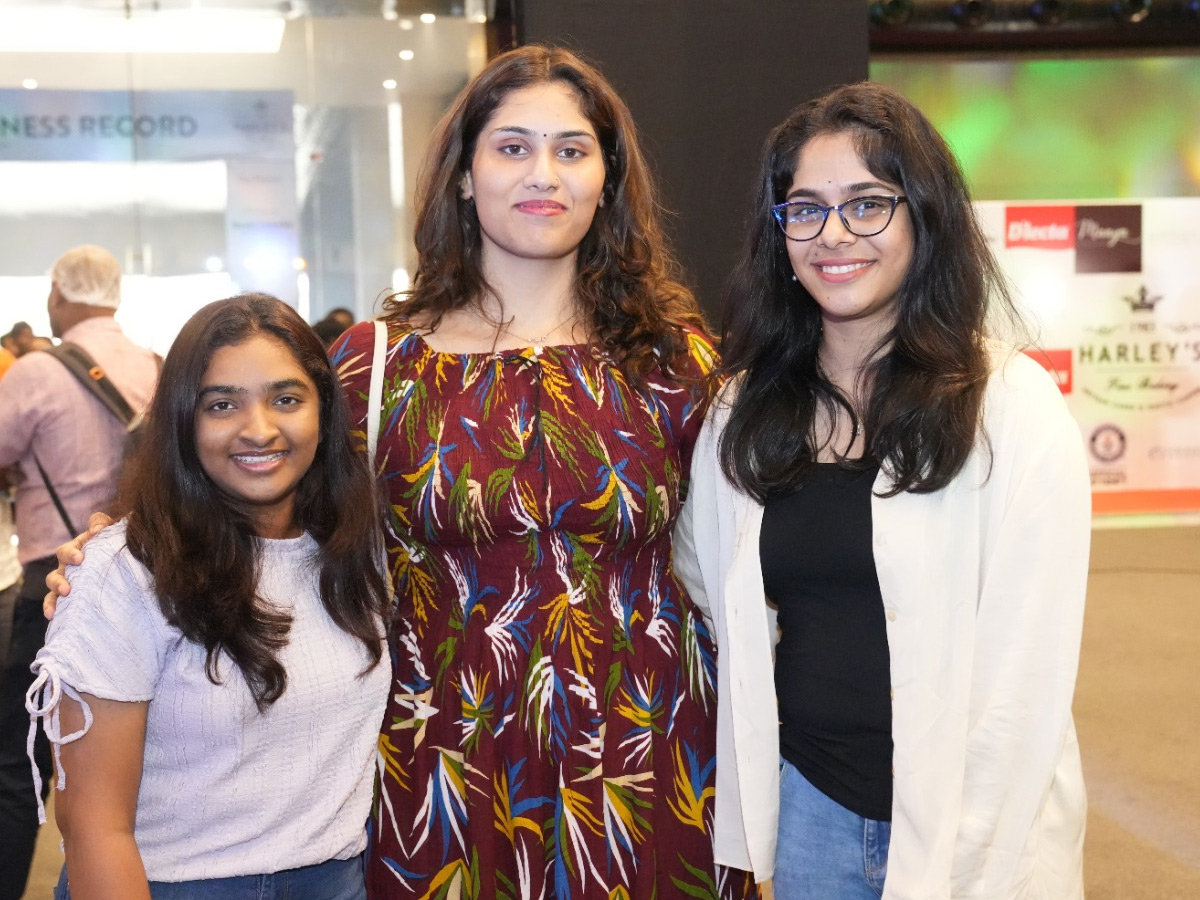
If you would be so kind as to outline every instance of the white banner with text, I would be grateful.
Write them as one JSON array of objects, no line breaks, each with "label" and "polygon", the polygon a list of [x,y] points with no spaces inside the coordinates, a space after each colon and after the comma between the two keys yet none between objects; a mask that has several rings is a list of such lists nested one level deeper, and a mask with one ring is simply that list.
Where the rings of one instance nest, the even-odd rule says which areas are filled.
[{"label": "white banner with text", "polygon": [[1170,512],[1200,509],[1200,264],[1200,197],[1134,201],[1018,203],[986,202],[977,203],[983,227],[1028,319],[1037,349],[1029,352],[1054,375],[1081,430],[1089,458],[1095,512]]}]

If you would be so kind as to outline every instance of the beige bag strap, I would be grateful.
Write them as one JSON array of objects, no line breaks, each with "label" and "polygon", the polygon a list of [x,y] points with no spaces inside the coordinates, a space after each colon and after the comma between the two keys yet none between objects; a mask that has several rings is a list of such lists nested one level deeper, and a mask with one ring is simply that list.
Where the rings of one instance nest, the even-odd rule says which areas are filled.
[{"label": "beige bag strap", "polygon": [[366,431],[368,458],[373,472],[375,468],[375,457],[379,434],[382,411],[382,393],[387,344],[387,326],[384,320],[374,320],[375,336],[369,385]]}]

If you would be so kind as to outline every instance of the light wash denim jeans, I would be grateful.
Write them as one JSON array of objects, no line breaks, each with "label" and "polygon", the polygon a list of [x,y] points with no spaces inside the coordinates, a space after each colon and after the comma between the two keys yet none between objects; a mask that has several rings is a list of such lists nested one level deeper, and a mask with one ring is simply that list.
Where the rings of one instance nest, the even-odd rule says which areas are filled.
[{"label": "light wash denim jeans", "polygon": [[866,819],[846,809],[812,786],[794,766],[784,760],[781,764],[779,833],[773,887],[776,900],[877,900],[882,894],[886,874],[891,822]]},{"label": "light wash denim jeans", "polygon": [[[348,860],[333,860],[322,864],[283,871],[271,874],[243,876],[177,883],[153,882],[149,883],[152,900],[366,900],[363,859],[361,855]],[[54,892],[54,900],[70,900],[65,866]]]}]

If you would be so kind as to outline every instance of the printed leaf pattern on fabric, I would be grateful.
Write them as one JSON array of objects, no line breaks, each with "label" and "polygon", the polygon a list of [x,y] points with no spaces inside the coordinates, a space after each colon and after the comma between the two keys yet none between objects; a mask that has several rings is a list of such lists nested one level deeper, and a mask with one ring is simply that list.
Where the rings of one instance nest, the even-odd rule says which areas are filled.
[{"label": "printed leaf pattern on fabric", "polygon": [[[692,365],[683,381],[658,372],[636,389],[597,347],[578,345],[488,354],[438,354],[415,333],[396,323],[390,329],[379,447],[373,463],[386,498],[388,563],[399,603],[393,638],[394,684],[381,734],[367,886],[371,898],[497,898],[507,900],[652,900],[673,895],[740,900],[756,895],[747,875],[713,865],[711,842],[715,763],[715,653],[707,626],[671,571],[669,538],[684,495],[684,476],[709,397],[703,378],[715,363],[711,345],[701,333],[688,334]],[[372,343],[370,326],[356,326],[332,351],[360,437],[363,433]]]}]

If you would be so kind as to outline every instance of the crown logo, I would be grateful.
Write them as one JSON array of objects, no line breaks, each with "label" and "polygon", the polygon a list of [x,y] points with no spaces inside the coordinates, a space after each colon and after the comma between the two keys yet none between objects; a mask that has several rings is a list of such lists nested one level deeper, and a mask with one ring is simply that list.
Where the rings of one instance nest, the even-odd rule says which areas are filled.
[{"label": "crown logo", "polygon": [[1124,296],[1123,298],[1130,306],[1131,312],[1153,312],[1155,305],[1163,299],[1162,295],[1157,295],[1151,296],[1144,284],[1134,296]]}]

